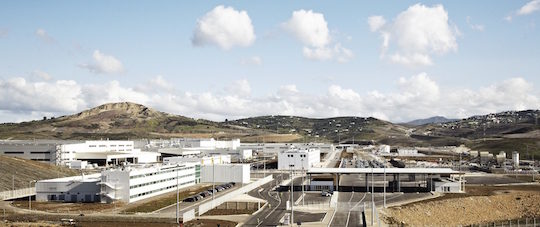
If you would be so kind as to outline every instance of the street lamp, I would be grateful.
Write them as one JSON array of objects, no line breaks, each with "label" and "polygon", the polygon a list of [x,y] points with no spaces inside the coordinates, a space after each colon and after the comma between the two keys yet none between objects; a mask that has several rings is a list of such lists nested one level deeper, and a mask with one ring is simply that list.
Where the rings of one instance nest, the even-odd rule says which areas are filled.
[{"label": "street lamp", "polygon": [[[29,181],[29,188],[33,187],[31,185],[31,184],[37,182],[36,180],[33,180]],[[31,199],[32,195],[30,195],[29,198],[29,210],[31,210]],[[36,194],[37,196],[37,193]]]},{"label": "street lamp", "polygon": [[177,163],[176,168],[176,201],[176,222],[179,226],[179,166]]}]

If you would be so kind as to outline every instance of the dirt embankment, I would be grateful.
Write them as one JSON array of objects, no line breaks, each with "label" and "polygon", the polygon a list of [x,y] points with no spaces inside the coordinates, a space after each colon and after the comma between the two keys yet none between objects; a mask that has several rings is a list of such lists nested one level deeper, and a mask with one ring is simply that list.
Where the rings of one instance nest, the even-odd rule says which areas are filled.
[{"label": "dirt embankment", "polygon": [[410,226],[422,226],[426,225],[443,226],[469,225],[524,218],[540,217],[540,187],[532,188],[527,188],[521,191],[519,187],[506,187],[502,188],[490,187],[480,188],[473,188],[471,194],[457,194],[426,201],[414,203],[400,207],[391,208],[386,211],[385,219],[392,224],[402,224]]}]

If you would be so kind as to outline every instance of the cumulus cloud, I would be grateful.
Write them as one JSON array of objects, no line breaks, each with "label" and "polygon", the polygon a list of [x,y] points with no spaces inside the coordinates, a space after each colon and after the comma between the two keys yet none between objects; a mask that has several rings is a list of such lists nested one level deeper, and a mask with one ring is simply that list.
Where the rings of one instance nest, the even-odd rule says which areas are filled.
[{"label": "cumulus cloud", "polygon": [[386,20],[381,16],[372,16],[368,18],[368,24],[372,32],[379,32],[382,40],[382,49],[381,58],[387,58],[386,52],[391,51],[389,61],[408,66],[430,65],[433,64],[431,54],[443,55],[452,51],[457,51],[458,45],[456,39],[460,34],[456,27],[451,25],[449,21],[448,13],[441,4],[430,7],[420,4],[415,4],[399,14],[396,17],[391,23],[386,23]]},{"label": "cumulus cloud", "polygon": [[253,56],[251,57],[242,59],[240,62],[243,65],[258,65],[256,66],[262,65],[262,58],[258,56]]},{"label": "cumulus cloud", "polygon": [[340,62],[346,62],[353,57],[353,53],[351,50],[344,47],[338,42],[336,43],[332,43],[332,38],[329,31],[327,22],[322,13],[313,12],[311,9],[307,11],[302,9],[303,10],[294,11],[290,19],[282,25],[285,30],[291,34],[304,45],[303,50],[303,54],[307,59],[316,60],[329,60],[334,59]]},{"label": "cumulus cloud", "polygon": [[89,64],[84,64],[78,65],[82,68],[86,68],[91,72],[99,74],[103,73],[104,74],[109,74],[120,73],[124,71],[124,68],[122,63],[116,57],[109,55],[107,55],[103,53],[96,49],[93,53],[93,58],[94,62]]},{"label": "cumulus cloud", "polygon": [[246,11],[238,11],[231,7],[226,7],[222,5],[219,5],[199,19],[192,38],[192,44],[196,46],[212,45],[216,45],[226,50],[230,49],[235,46],[240,46],[244,47],[249,46],[254,42],[256,38],[251,20]]},{"label": "cumulus cloud", "polygon": [[50,80],[52,77],[47,73],[39,70],[35,70],[31,73],[32,75],[44,80]]},{"label": "cumulus cloud", "polygon": [[370,16],[368,19],[368,24],[370,28],[371,31],[374,32],[378,30],[383,27],[386,23],[386,21],[383,16]]},{"label": "cumulus cloud", "polygon": [[519,15],[527,15],[539,10],[540,10],[540,0],[533,0],[527,3],[518,10],[516,14]]},{"label": "cumulus cloud", "polygon": [[231,95],[244,96],[249,96],[251,93],[251,87],[248,81],[244,79],[243,80],[239,80],[235,81],[226,88],[227,93]]},{"label": "cumulus cloud", "polygon": [[234,119],[238,118],[273,114],[306,116],[304,117],[371,116],[395,122],[401,122],[438,115],[442,115],[453,118],[459,118],[508,110],[538,109],[540,105],[539,92],[531,83],[522,78],[512,78],[473,89],[442,87],[424,72],[413,76],[399,78],[391,92],[383,92],[376,90],[360,93],[352,88],[334,84],[329,86],[326,92],[315,94],[305,93],[293,84],[284,85],[269,94],[258,96],[251,95],[251,84],[246,80],[236,80],[219,92],[204,92],[196,93],[174,89],[159,89],[164,84],[171,84],[162,77],[157,77],[143,84],[148,89],[136,89],[125,86],[118,81],[94,84],[82,84],[69,80],[62,80],[43,82],[30,82],[23,78],[14,78],[7,80],[0,80],[0,120],[7,121],[25,120],[45,116],[56,116],[75,113],[104,103],[130,101],[149,106],[161,111],[193,117],[214,120]]},{"label": "cumulus cloud", "polygon": [[472,17],[468,16],[466,17],[466,21],[469,26],[472,30],[480,31],[484,31],[484,25],[479,24],[475,24],[471,22],[471,18]]},{"label": "cumulus cloud", "polygon": [[54,38],[49,35],[46,30],[40,28],[36,30],[35,35],[40,39],[45,42],[50,43],[51,43],[55,42]]}]

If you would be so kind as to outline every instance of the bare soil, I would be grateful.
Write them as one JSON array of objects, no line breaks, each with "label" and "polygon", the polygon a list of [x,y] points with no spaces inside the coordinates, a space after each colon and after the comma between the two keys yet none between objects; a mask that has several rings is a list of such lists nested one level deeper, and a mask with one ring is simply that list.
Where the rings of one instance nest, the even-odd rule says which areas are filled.
[{"label": "bare soil", "polygon": [[524,218],[540,217],[540,186],[536,185],[529,186],[506,186],[502,187],[488,186],[482,186],[468,187],[467,193],[459,194],[448,194],[444,196],[429,200],[413,203],[400,207],[391,208],[385,211],[385,218],[388,223],[411,226],[422,226],[426,225],[443,226],[448,226],[469,225]]},{"label": "bare soil", "polygon": [[[51,213],[85,213],[85,214],[98,212],[102,212],[113,211],[116,207],[120,207],[124,205],[123,203],[108,204],[100,203],[73,203],[51,202],[35,202],[33,201],[31,205],[33,210],[37,210],[44,211]],[[23,201],[14,201],[11,205],[19,208],[26,209],[28,208],[28,201],[21,200]]]},{"label": "bare soil", "polygon": [[[157,197],[146,200],[144,200],[128,205],[122,209],[122,213],[128,214],[131,213],[139,213],[152,212],[159,209],[176,203],[177,200],[175,191],[171,193],[168,193]],[[181,201],[186,198],[190,196],[209,189],[213,186],[212,185],[202,184],[203,185],[198,185],[183,189],[180,190],[179,195],[179,200]]]},{"label": "bare soil", "polygon": [[247,214],[251,214],[257,211],[256,209],[238,209],[240,210],[234,209],[212,209],[202,215],[203,216],[223,215],[232,215]]}]

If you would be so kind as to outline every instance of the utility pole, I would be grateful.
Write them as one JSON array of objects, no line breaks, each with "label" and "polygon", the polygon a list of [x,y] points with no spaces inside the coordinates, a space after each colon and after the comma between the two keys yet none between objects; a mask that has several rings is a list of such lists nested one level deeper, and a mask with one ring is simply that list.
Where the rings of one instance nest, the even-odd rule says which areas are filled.
[{"label": "utility pole", "polygon": [[[213,179],[213,188],[214,190],[215,188],[215,172],[214,157],[212,156],[212,164],[213,172],[212,170],[213,175],[212,173]],[[214,203],[214,195],[215,193],[213,189],[212,197],[212,207]]]},{"label": "utility pole", "polygon": [[[32,197],[33,196],[29,195],[29,210],[31,210],[31,199]],[[36,182],[36,180],[32,180],[30,181],[29,182],[29,188],[33,187],[30,185],[35,182]]]},{"label": "utility pole", "polygon": [[383,194],[383,207],[386,208],[386,183],[387,185],[386,176],[386,165],[384,165],[384,179]]},{"label": "utility pole", "polygon": [[371,224],[373,227],[374,223],[375,211],[374,194],[374,172],[373,167],[371,167],[372,177],[371,183],[372,185],[371,195],[372,201],[372,213],[371,217],[372,216]]},{"label": "utility pole", "polygon": [[292,174],[293,174],[292,166],[289,166],[289,167],[291,170],[291,226],[294,225],[294,179]]},{"label": "utility pole", "polygon": [[304,202],[305,195],[304,190],[304,167],[303,158],[302,160],[302,181],[301,185],[302,189],[302,203],[303,207],[305,205]]},{"label": "utility pole", "polygon": [[179,166],[177,163],[176,168],[177,166],[176,171],[176,222],[178,226],[179,224],[179,191]]}]

